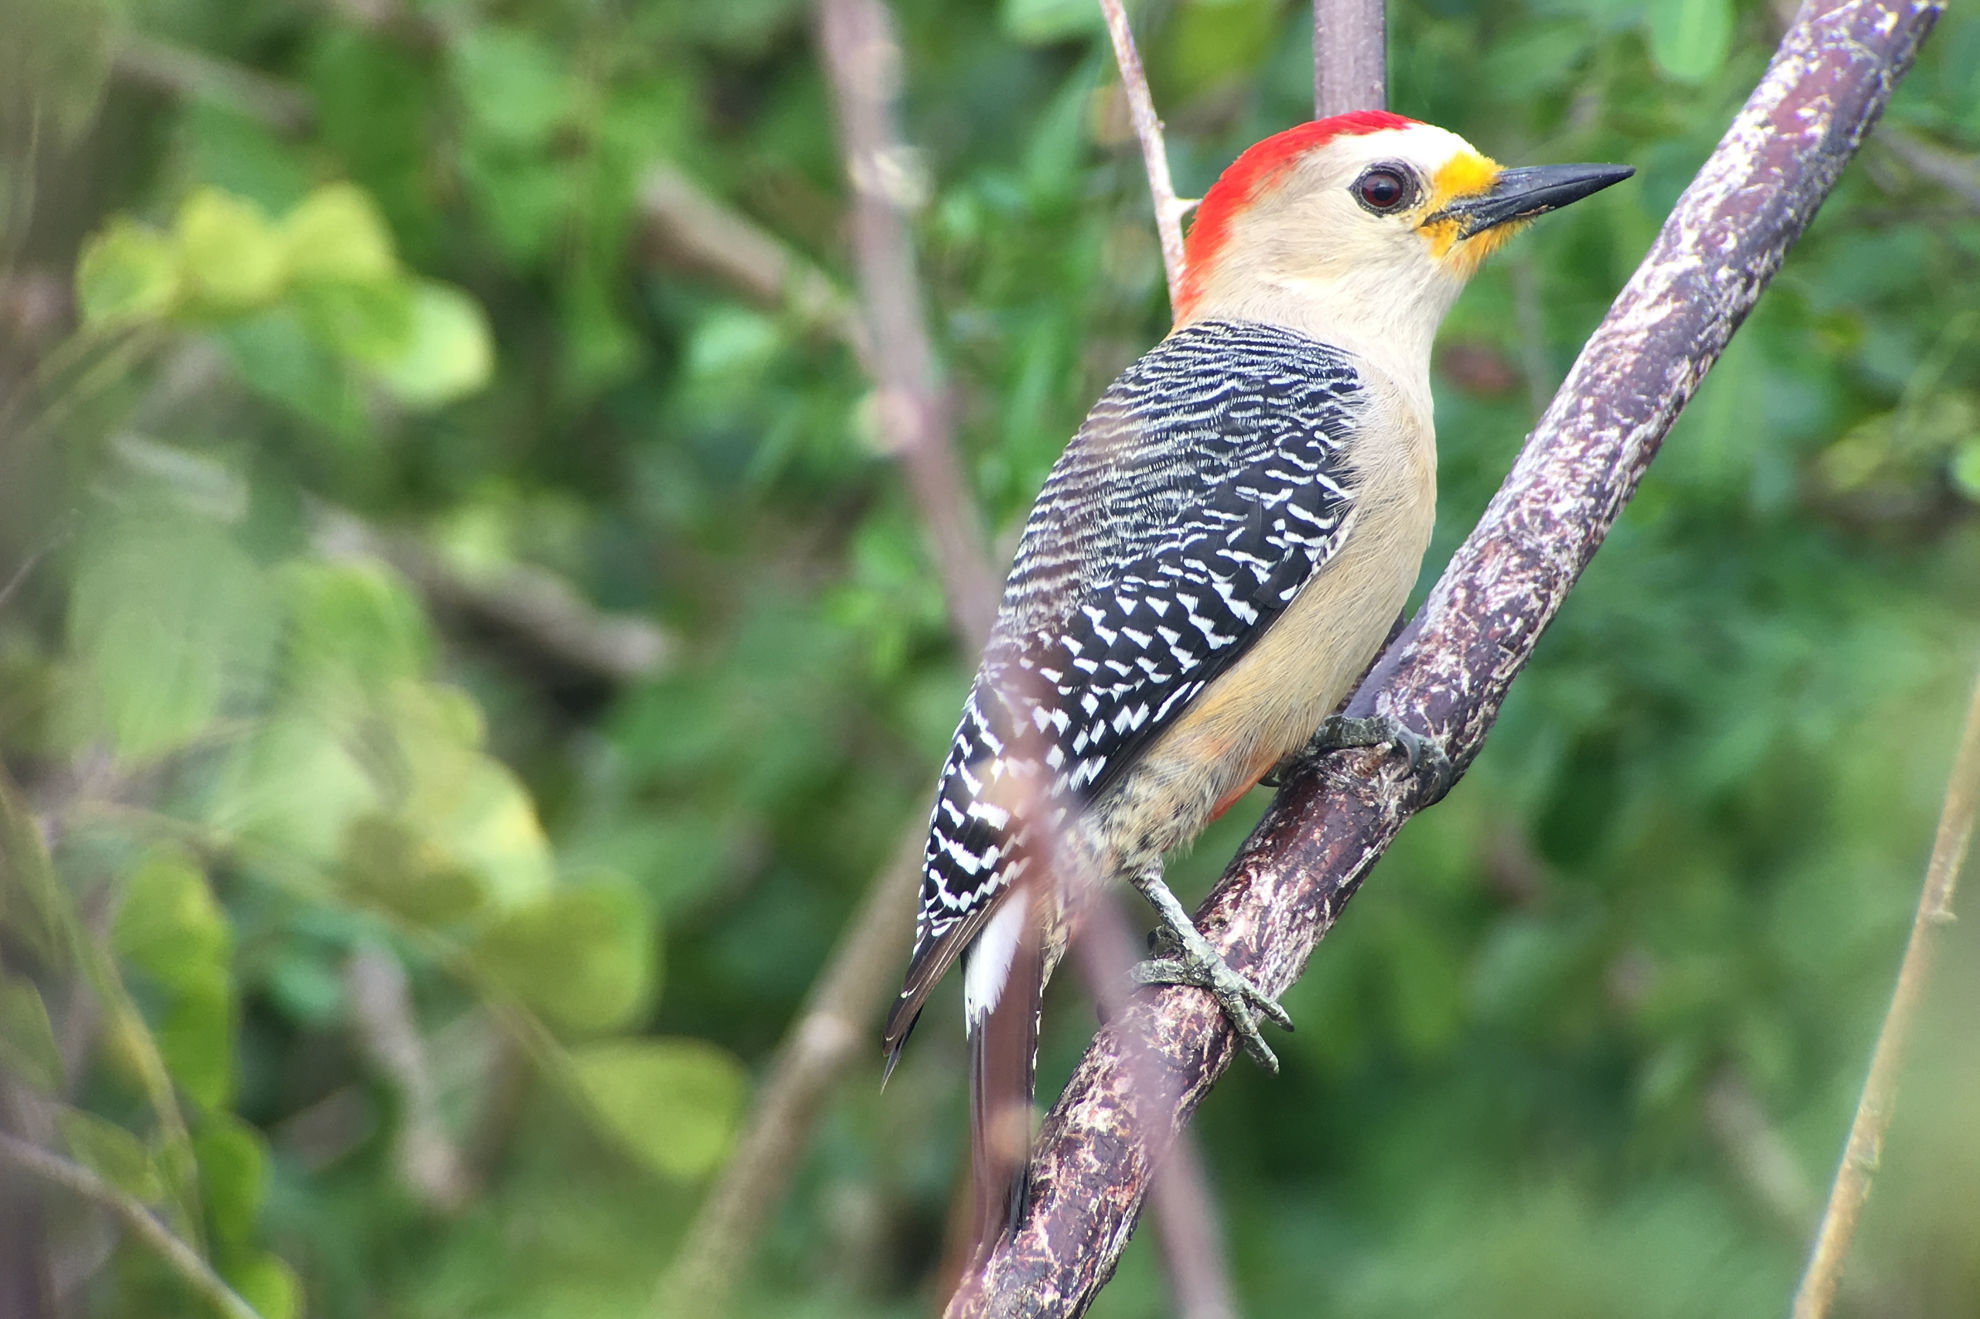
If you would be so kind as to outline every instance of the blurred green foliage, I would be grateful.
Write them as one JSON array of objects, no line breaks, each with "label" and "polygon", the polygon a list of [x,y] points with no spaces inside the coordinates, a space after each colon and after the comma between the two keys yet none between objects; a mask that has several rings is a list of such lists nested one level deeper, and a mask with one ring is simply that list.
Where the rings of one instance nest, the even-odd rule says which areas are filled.
[{"label": "blurred green foliage", "polygon": [[[830,113],[798,0],[253,0],[4,0],[0,100],[0,1125],[55,1147],[153,1208],[266,1317],[641,1314],[773,1048],[869,879],[921,815],[966,676],[906,496],[873,440],[867,383],[833,327],[849,277]],[[1236,1069],[1199,1118],[1248,1315],[1750,1316],[1784,1308],[1900,950],[1980,632],[1980,208],[1980,21],[1957,9],[1696,402],[1524,678],[1474,773],[1405,836],[1293,993],[1283,1077]],[[1164,328],[1166,301],[1136,153],[1090,0],[901,0],[922,259],[970,479],[1003,544],[1087,402]],[[1390,10],[1393,102],[1509,161],[1628,160],[1638,180],[1544,223],[1479,276],[1440,341],[1443,513],[1426,581],[1494,490],[1535,411],[1764,65],[1785,10],[1739,0],[1402,0]],[[884,1097],[861,1068],[831,1105],[748,1276],[744,1309],[762,1315],[914,1314],[927,1308],[962,1160],[961,1054],[945,998]],[[1844,1304],[1852,1315],[1971,1316],[1980,1305],[1980,921],[1952,928]],[[1243,144],[1307,116],[1308,14],[1280,0],[1151,0],[1134,10],[1183,191],[1200,191]],[[52,1314],[194,1314],[199,1305],[153,1255],[8,1172],[0,1187],[8,1262],[34,1261]],[[672,170],[779,240],[798,264],[783,299],[691,262],[652,182]],[[1167,1312],[1159,1261],[1143,1235],[1094,1313],[1118,1319]],[[1091,1027],[1076,990],[1059,989],[1048,1012],[1044,1084],[1062,1079]],[[1177,870],[1207,881],[1248,826],[1227,817]]]}]

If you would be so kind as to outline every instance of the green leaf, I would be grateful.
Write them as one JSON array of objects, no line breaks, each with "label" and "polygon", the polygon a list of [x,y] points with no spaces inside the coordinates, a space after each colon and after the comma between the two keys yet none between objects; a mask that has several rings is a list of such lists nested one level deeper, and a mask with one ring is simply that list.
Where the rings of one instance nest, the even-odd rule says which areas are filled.
[{"label": "green leaf", "polygon": [[367,192],[352,183],[334,183],[315,190],[284,218],[281,229],[286,265],[293,279],[300,281],[332,281],[361,284],[374,284],[390,280],[399,272],[391,235],[383,216]]},{"label": "green leaf", "polygon": [[1028,44],[1049,44],[1087,36],[1104,30],[1104,17],[1099,5],[1081,0],[1002,0],[999,9],[999,23],[1004,32],[1015,41]]},{"label": "green leaf", "polygon": [[56,1123],[64,1144],[73,1158],[117,1188],[147,1204],[157,1204],[165,1198],[165,1185],[152,1152],[135,1136],[123,1128],[79,1110],[64,1108],[56,1114]]},{"label": "green leaf", "polygon": [[145,857],[130,875],[112,927],[111,942],[115,956],[168,987],[195,985],[212,967],[223,966],[230,950],[230,929],[200,870],[177,852],[159,851]]},{"label": "green leaf", "polygon": [[198,970],[182,973],[156,1031],[158,1050],[172,1079],[198,1107],[209,1112],[220,1109],[230,1100],[233,1083],[233,1000],[230,980],[225,967],[208,965]]},{"label": "green leaf", "polygon": [[481,389],[491,377],[494,363],[493,337],[479,304],[461,290],[442,283],[421,280],[414,292],[411,335],[404,350],[392,359],[375,364],[379,380],[406,407],[418,409],[438,407]]},{"label": "green leaf", "polygon": [[728,1155],[736,1136],[748,1090],[747,1074],[734,1056],[712,1044],[694,1038],[607,1040],[573,1049],[570,1058],[573,1080],[603,1127],[623,1148],[660,1174],[679,1180],[698,1178],[716,1169]]},{"label": "green leaf", "polygon": [[1953,454],[1950,471],[1953,484],[1960,494],[1970,501],[1980,502],[1980,436],[1974,436],[1958,445]]},{"label": "green leaf", "polygon": [[471,950],[476,963],[492,980],[566,1032],[592,1034],[623,1028],[634,1020],[650,1001],[658,974],[654,925],[637,892],[624,883],[594,882],[554,890],[537,901],[509,913],[483,931]]},{"label": "green leaf", "polygon": [[455,921],[473,913],[485,902],[485,890],[477,875],[401,818],[380,811],[354,817],[346,831],[340,870],[350,888],[373,903],[417,923],[435,925]]},{"label": "green leaf", "polygon": [[178,257],[196,312],[222,316],[253,310],[274,301],[282,292],[287,273],[285,239],[259,208],[244,200],[210,187],[191,192],[182,204],[174,223]]},{"label": "green leaf", "polygon": [[158,1050],[173,1080],[202,1108],[213,1109],[225,1104],[233,1082],[233,1003],[230,977],[231,929],[200,871],[177,853],[159,852],[146,857],[132,873],[112,927],[112,948],[116,955],[168,991],[155,1034]]},{"label": "green leaf", "polygon": [[63,1080],[63,1067],[45,1005],[37,988],[25,979],[11,976],[0,980],[0,1075],[17,1076],[46,1095],[59,1092]]},{"label": "green leaf", "polygon": [[1648,13],[1650,55],[1659,68],[1671,78],[1688,83],[1701,83],[1722,69],[1730,50],[1734,18],[1730,0],[1655,0]]},{"label": "green leaf", "polygon": [[43,962],[56,969],[68,963],[72,934],[69,910],[54,873],[41,830],[22,802],[16,785],[0,763],[0,926]]},{"label": "green leaf", "polygon": [[77,266],[76,295],[81,319],[85,325],[130,324],[156,320],[172,312],[182,289],[178,251],[167,237],[120,216],[84,244]]},{"label": "green leaf", "polygon": [[192,1141],[203,1190],[202,1200],[217,1240],[233,1243],[246,1241],[254,1228],[264,1192],[267,1155],[265,1142],[257,1130],[230,1113],[212,1110],[202,1121]]},{"label": "green leaf", "polygon": [[326,347],[358,366],[373,367],[394,362],[411,350],[416,329],[414,288],[405,280],[385,280],[366,283],[344,282],[310,284],[296,290],[292,302],[305,328]]},{"label": "green leaf", "polygon": [[301,1311],[301,1287],[294,1270],[278,1256],[268,1252],[259,1252],[230,1261],[222,1273],[226,1280],[242,1298],[264,1319],[294,1319]]},{"label": "green leaf", "polygon": [[78,694],[86,704],[77,712],[94,723],[124,761],[144,761],[175,749],[207,728],[230,691],[261,676],[275,640],[273,612],[262,573],[217,526],[178,516],[138,515],[123,518],[87,541],[78,566],[69,619],[71,647],[83,679]]},{"label": "green leaf", "polygon": [[478,128],[504,144],[521,148],[544,144],[568,108],[570,95],[566,77],[556,58],[533,37],[519,30],[479,23],[469,28],[449,47],[454,58],[456,82],[471,119]]},{"label": "green leaf", "polygon": [[293,697],[313,707],[352,691],[376,696],[396,683],[422,676],[431,664],[433,639],[422,607],[395,571],[375,561],[296,563],[287,567],[282,574],[291,610],[285,681]]}]

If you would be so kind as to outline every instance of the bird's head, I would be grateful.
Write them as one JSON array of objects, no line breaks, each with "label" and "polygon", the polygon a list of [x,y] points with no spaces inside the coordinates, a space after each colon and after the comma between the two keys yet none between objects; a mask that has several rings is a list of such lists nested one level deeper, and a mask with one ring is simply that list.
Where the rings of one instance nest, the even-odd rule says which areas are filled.
[{"label": "bird's head", "polygon": [[1346,344],[1385,343],[1427,356],[1437,324],[1479,263],[1532,217],[1572,202],[1630,176],[1631,168],[1607,164],[1503,168],[1451,132],[1386,112],[1362,111],[1303,124],[1261,141],[1239,156],[1204,197],[1186,241],[1186,273],[1178,305],[1178,324],[1215,317],[1285,322]]}]

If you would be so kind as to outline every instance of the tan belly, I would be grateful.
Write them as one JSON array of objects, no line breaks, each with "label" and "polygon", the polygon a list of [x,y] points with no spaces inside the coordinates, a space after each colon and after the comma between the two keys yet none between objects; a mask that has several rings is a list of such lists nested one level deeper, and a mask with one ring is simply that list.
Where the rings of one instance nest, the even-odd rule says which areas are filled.
[{"label": "tan belly", "polygon": [[1365,475],[1357,495],[1355,524],[1336,555],[1243,657],[1209,686],[1118,783],[1089,810],[1082,832],[1087,873],[1117,878],[1194,839],[1213,815],[1308,740],[1321,720],[1338,706],[1375,656],[1406,601],[1430,538],[1434,512],[1434,460],[1426,433],[1417,452]]}]

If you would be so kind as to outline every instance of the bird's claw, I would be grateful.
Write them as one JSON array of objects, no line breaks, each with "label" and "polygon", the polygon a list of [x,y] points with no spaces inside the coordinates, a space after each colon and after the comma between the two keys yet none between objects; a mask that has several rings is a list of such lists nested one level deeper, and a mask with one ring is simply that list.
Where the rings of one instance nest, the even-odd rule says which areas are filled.
[{"label": "bird's claw", "polygon": [[1289,766],[1339,750],[1391,746],[1403,752],[1408,773],[1423,780],[1424,805],[1434,804],[1445,796],[1454,782],[1454,770],[1447,753],[1436,739],[1423,735],[1390,715],[1355,717],[1335,714],[1325,718],[1303,748],[1263,781],[1274,787]]},{"label": "bird's claw", "polygon": [[1136,985],[1189,985],[1210,991],[1232,1025],[1244,1050],[1265,1070],[1277,1074],[1280,1062],[1264,1038],[1259,1024],[1264,1019],[1290,1032],[1294,1027],[1290,1017],[1277,1000],[1211,950],[1206,957],[1178,949],[1177,955],[1153,958],[1135,965],[1130,974]]}]

